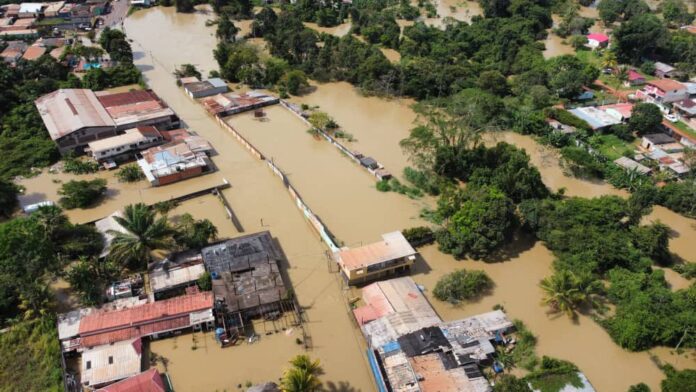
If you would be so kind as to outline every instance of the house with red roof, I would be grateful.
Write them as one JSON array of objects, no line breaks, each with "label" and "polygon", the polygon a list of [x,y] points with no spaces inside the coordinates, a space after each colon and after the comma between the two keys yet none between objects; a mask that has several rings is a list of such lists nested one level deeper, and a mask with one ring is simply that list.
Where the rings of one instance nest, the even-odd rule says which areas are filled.
[{"label": "house with red roof", "polygon": [[604,48],[608,46],[609,42],[609,38],[606,34],[600,33],[591,33],[586,36],[588,41],[587,46],[593,49]]},{"label": "house with red roof", "polygon": [[166,391],[162,376],[155,367],[135,376],[123,380],[99,389],[95,392],[164,392]]},{"label": "house with red roof", "polygon": [[629,86],[633,86],[644,85],[646,82],[646,78],[635,70],[629,70],[628,73],[627,83]]}]

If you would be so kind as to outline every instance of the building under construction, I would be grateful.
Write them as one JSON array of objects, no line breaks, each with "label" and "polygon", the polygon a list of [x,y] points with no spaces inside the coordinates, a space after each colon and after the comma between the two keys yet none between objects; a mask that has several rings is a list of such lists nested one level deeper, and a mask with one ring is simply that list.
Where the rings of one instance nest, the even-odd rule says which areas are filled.
[{"label": "building under construction", "polygon": [[[243,334],[252,319],[261,318],[270,321],[278,320],[287,312],[291,313],[292,324],[298,324],[300,320],[295,311],[296,307],[292,293],[284,283],[280,267],[284,257],[268,231],[262,232],[217,242],[202,249],[201,253],[206,267],[212,277],[212,286],[218,318],[223,320],[225,329]],[[285,317],[282,322],[288,322]]]}]

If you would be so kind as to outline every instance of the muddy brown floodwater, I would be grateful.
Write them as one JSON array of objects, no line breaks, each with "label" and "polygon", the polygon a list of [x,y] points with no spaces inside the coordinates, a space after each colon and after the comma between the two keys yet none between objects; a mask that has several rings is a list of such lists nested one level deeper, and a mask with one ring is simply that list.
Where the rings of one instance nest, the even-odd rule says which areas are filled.
[{"label": "muddy brown floodwater", "polygon": [[[175,14],[174,9],[158,7],[136,13],[124,23],[127,34],[133,41],[136,63],[142,70],[147,83],[169,104],[188,126],[210,141],[218,153],[213,159],[220,171],[233,185],[224,192],[247,234],[267,229],[277,238],[289,261],[288,273],[293,287],[309,321],[307,325],[314,346],[309,355],[320,360],[326,373],[321,379],[336,384],[345,383],[361,391],[374,391],[358,331],[349,316],[337,276],[329,272],[324,247],[294,205],[280,182],[271,173],[266,164],[253,158],[196,103],[189,99],[175,83],[172,72],[177,64],[194,63],[207,72],[215,67],[212,52],[215,45],[211,27],[205,27],[206,13]],[[289,359],[299,352],[293,336],[275,334],[263,337],[254,345],[220,349],[210,344],[210,336],[197,338],[199,348],[192,350],[193,336],[186,335],[174,341],[170,339],[153,342],[151,350],[169,359],[168,367],[176,390],[181,392],[194,391],[236,390],[238,384],[277,380]],[[230,223],[219,219],[224,213],[214,199],[201,198],[189,201],[177,209],[177,213],[191,211],[197,218],[214,216],[222,235],[238,235]]]},{"label": "muddy brown floodwater", "polygon": [[[254,159],[244,150],[175,85],[171,73],[175,64],[193,62],[212,64],[213,43],[204,24],[206,17],[194,14],[171,17],[172,9],[153,8],[136,14],[126,22],[127,33],[134,41],[137,63],[143,70],[148,83],[191,127],[210,140],[219,153],[214,160],[233,186],[224,192],[247,232],[270,230],[279,240],[289,259],[289,274],[301,304],[306,308],[315,349],[309,354],[321,360],[327,373],[322,379],[335,382],[346,381],[359,390],[373,390],[363,353],[362,341],[350,320],[336,276],[328,272],[323,247],[295,208],[279,182],[262,163]],[[656,390],[662,376],[647,352],[630,353],[618,347],[596,323],[583,316],[575,324],[563,317],[550,317],[540,303],[539,280],[549,274],[553,256],[542,244],[520,239],[510,246],[508,261],[490,264],[468,260],[457,261],[431,247],[425,247],[413,276],[430,290],[441,275],[460,267],[485,270],[496,283],[493,293],[477,302],[458,307],[431,300],[439,313],[448,320],[490,310],[494,304],[502,304],[511,316],[523,320],[539,338],[538,352],[570,360],[579,365],[599,391],[621,391],[638,382],[645,382]],[[425,223],[417,216],[428,199],[414,201],[400,195],[376,192],[373,178],[327,143],[316,139],[306,132],[306,126],[290,113],[277,106],[266,109],[269,121],[255,121],[251,115],[238,115],[228,119],[239,131],[282,168],[310,206],[336,235],[348,245],[376,241],[381,233]],[[193,335],[153,343],[152,350],[169,358],[168,368],[178,391],[230,389],[240,383],[277,379],[284,362],[297,352],[292,334],[263,336],[256,345],[220,350],[208,343],[204,351],[201,347],[208,337],[197,339],[195,351]],[[373,156],[398,175],[408,163],[397,143],[408,134],[415,116],[407,101],[390,101],[363,97],[345,82],[320,85],[312,94],[297,98],[297,102],[317,104],[358,140],[351,147]],[[539,166],[545,182],[552,188],[565,187],[569,195],[588,196],[622,193],[605,184],[581,181],[564,176],[555,155],[544,151],[529,137],[504,133],[497,136],[525,148]],[[214,199],[195,199],[177,209],[176,214],[192,210],[198,218],[223,214]],[[177,38],[188,33],[199,37],[210,52],[203,59],[182,48]],[[696,365],[692,358],[679,357],[662,348],[653,351],[660,358],[681,367]],[[222,233],[236,234],[231,226],[217,220]],[[683,236],[695,235],[686,223],[678,232]],[[171,32],[154,42],[149,38],[159,31]]]}]

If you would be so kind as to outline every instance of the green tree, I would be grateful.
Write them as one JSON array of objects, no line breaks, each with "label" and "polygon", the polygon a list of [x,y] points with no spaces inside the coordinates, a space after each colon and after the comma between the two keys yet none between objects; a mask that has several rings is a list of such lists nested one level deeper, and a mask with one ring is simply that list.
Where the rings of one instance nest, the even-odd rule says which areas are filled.
[{"label": "green tree", "polygon": [[583,90],[583,86],[589,86],[599,75],[599,70],[594,66],[582,63],[577,57],[569,55],[564,55],[553,58],[548,62],[547,67],[548,83],[550,88],[562,98],[573,98],[579,95]]},{"label": "green tree", "polygon": [[661,5],[663,16],[665,20],[673,26],[678,27],[683,25],[687,25],[692,22],[694,18],[694,14],[689,12],[687,4],[682,0],[665,0]]},{"label": "green tree", "polygon": [[100,304],[102,302],[105,291],[109,283],[118,278],[120,268],[110,260],[100,260],[95,257],[91,258],[84,257],[71,266],[67,273],[67,280],[70,284],[70,287],[78,293],[82,304],[89,306]]},{"label": "green tree", "polygon": [[157,217],[155,212],[142,203],[125,206],[123,217],[113,217],[128,232],[114,231],[109,232],[113,237],[109,251],[109,258],[121,265],[127,265],[142,269],[151,261],[153,252],[157,250],[168,250],[173,248],[174,243],[172,237],[175,231],[171,227],[166,216]]},{"label": "green tree", "polygon": [[58,192],[61,196],[59,203],[64,207],[68,209],[81,208],[86,208],[92,206],[103,197],[107,189],[106,184],[106,180],[100,178],[92,180],[72,180],[62,185]]},{"label": "green tree", "polygon": [[498,377],[495,382],[493,389],[494,392],[532,392],[532,390],[524,379],[517,378],[513,375],[505,374]]},{"label": "green tree", "polygon": [[18,193],[18,188],[11,181],[0,179],[0,216],[8,217],[12,214],[17,207],[18,203],[17,195]]},{"label": "green tree", "polygon": [[136,182],[141,180],[145,178],[145,176],[141,169],[139,165],[135,164],[129,164],[121,167],[116,174],[116,177],[122,182]]},{"label": "green tree", "polygon": [[580,305],[585,304],[591,304],[595,295],[600,292],[601,287],[601,283],[588,276],[577,276],[573,272],[566,270],[559,270],[551,276],[545,278],[540,282],[540,286],[544,294],[542,304],[550,306],[553,312],[564,313],[570,317],[576,317],[576,312]]},{"label": "green tree", "polygon": [[175,4],[176,10],[177,12],[186,13],[190,13],[194,11],[195,10],[194,6],[194,2],[191,0],[175,0]]},{"label": "green tree", "polygon": [[227,16],[224,15],[219,18],[217,26],[216,37],[220,40],[224,42],[236,42],[236,37],[240,30],[234,24],[231,19]]},{"label": "green tree", "polygon": [[651,392],[650,388],[645,384],[643,383],[638,383],[640,384],[631,385],[628,390],[628,392]]},{"label": "green tree", "polygon": [[281,78],[280,83],[286,88],[287,92],[293,95],[298,95],[302,89],[309,86],[308,82],[307,77],[303,71],[299,70],[292,70],[288,72]]},{"label": "green tree", "polygon": [[284,392],[312,392],[319,391],[321,387],[321,382],[318,377],[323,373],[318,360],[313,361],[306,355],[298,355],[289,362],[293,366],[287,370],[284,374],[281,381],[281,387]]},{"label": "green tree", "polygon": [[663,369],[667,377],[661,383],[661,388],[662,392],[693,392],[696,385],[696,370],[691,369],[687,369],[679,371],[675,369],[670,365],[665,365]]},{"label": "green tree", "polygon": [[461,301],[475,298],[481,295],[493,286],[492,280],[482,271],[469,271],[461,269],[443,276],[438,281],[433,290],[434,297],[442,301],[447,301],[455,304]]},{"label": "green tree", "polygon": [[206,271],[197,279],[197,284],[200,290],[204,291],[208,291],[212,290],[212,278],[211,274],[207,271]]},{"label": "green tree", "polygon": [[456,212],[448,218],[445,229],[438,232],[436,237],[441,250],[452,254],[457,258],[468,256],[477,259],[487,257],[507,241],[510,235],[515,221],[513,202],[502,192],[498,188],[485,186],[478,189],[467,190],[455,196],[451,202],[443,201],[441,211],[445,209]]},{"label": "green tree", "polygon": [[664,45],[668,35],[666,28],[660,19],[655,15],[651,13],[645,13],[637,16],[621,24],[614,32],[615,45],[614,48],[618,59],[623,63],[639,64],[644,58],[652,58],[658,48]]},{"label": "green tree", "polygon": [[651,103],[638,103],[633,107],[630,119],[629,119],[628,124],[629,130],[636,133],[640,136],[651,133],[655,133],[658,132],[660,124],[662,123],[663,117],[659,107]]},{"label": "green tree", "polygon": [[199,79],[202,77],[200,72],[195,65],[186,63],[188,64],[183,64],[174,71],[174,74],[177,79],[181,79],[187,77],[195,77]]},{"label": "green tree", "polygon": [[185,249],[199,249],[206,245],[212,240],[217,239],[217,228],[207,219],[199,220],[195,220],[190,214],[186,213],[180,217],[175,229],[174,239],[179,246]]}]

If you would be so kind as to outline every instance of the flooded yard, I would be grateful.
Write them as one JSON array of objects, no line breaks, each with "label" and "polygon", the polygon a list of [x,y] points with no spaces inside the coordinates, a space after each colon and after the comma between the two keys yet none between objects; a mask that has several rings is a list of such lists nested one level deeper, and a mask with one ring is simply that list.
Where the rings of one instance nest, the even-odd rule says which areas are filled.
[{"label": "flooded yard", "polygon": [[[213,144],[219,154],[213,160],[233,186],[224,192],[247,233],[269,229],[285,251],[290,266],[288,273],[301,305],[305,310],[314,347],[308,354],[322,361],[325,382],[347,382],[357,390],[373,390],[358,330],[353,326],[337,276],[329,272],[325,250],[280,183],[263,162],[256,160],[175,85],[171,72],[179,64],[189,62],[200,64],[207,72],[215,67],[211,52],[215,44],[210,28],[205,27],[206,14],[172,15],[171,9],[155,8],[137,13],[126,21],[126,31],[135,44],[136,60],[150,86],[194,129]],[[430,291],[439,277],[459,267],[485,270],[496,284],[492,294],[474,303],[455,307],[432,299],[432,303],[446,321],[489,310],[500,303],[512,317],[522,319],[539,338],[538,353],[566,359],[578,364],[599,391],[622,391],[639,382],[645,382],[656,390],[663,375],[651,361],[649,352],[630,353],[619,348],[595,322],[583,316],[575,324],[566,318],[549,316],[540,304],[539,280],[550,273],[553,255],[541,244],[522,239],[513,243],[504,261],[493,263],[458,261],[431,246],[423,249],[413,276]],[[286,110],[277,106],[266,109],[268,121],[257,121],[248,113],[229,118],[230,123],[285,171],[304,199],[341,241],[350,246],[375,241],[384,232],[423,224],[418,213],[428,200],[412,200],[394,193],[380,193],[374,189],[375,179],[325,141],[316,139],[306,132],[307,126]],[[286,361],[299,352],[293,336],[282,333],[262,337],[260,343],[221,350],[211,344],[209,335],[199,337],[196,350],[191,349],[193,338],[189,335],[153,343],[152,350],[170,359],[168,366],[177,391],[230,390],[247,381],[275,380],[281,374]],[[299,103],[318,105],[358,140],[349,146],[373,157],[398,176],[408,162],[397,143],[407,135],[416,116],[407,100],[393,101],[361,96],[346,82],[319,85],[313,93],[293,100]],[[538,145],[531,137],[503,132],[496,137],[527,149],[550,189],[567,188],[567,194],[590,197],[605,194],[624,194],[607,184],[582,181],[564,175],[555,154]],[[192,200],[173,211],[172,215],[192,211],[197,218],[215,218],[221,235],[237,235],[233,227],[224,219],[218,202],[211,197]],[[683,239],[696,235],[696,229],[668,214],[664,223],[677,222],[674,252],[687,254]],[[655,349],[660,358],[681,366],[696,367],[693,359],[673,355],[666,349]],[[187,33],[201,40],[191,52],[180,49]],[[150,38],[155,31],[171,31],[156,42]]]}]

